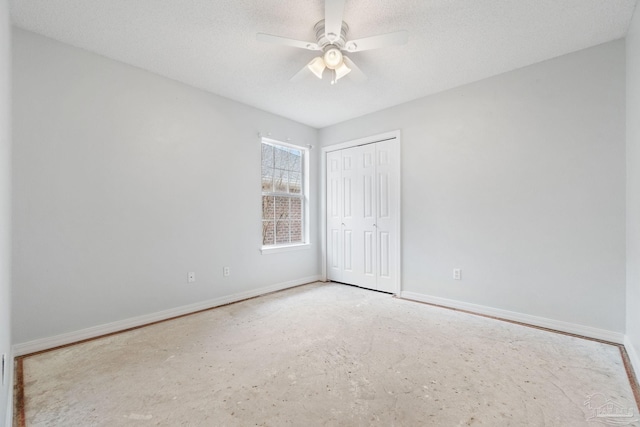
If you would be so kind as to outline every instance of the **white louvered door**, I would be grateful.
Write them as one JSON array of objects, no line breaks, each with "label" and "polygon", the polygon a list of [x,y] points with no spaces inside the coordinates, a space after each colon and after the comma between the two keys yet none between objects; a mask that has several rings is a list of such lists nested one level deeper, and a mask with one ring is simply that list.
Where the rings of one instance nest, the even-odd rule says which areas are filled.
[{"label": "white louvered door", "polygon": [[361,286],[366,288],[389,292],[396,292],[397,268],[397,244],[398,236],[396,212],[397,182],[399,178],[397,141],[393,139],[354,147],[326,153],[327,214],[327,274],[329,280]]}]

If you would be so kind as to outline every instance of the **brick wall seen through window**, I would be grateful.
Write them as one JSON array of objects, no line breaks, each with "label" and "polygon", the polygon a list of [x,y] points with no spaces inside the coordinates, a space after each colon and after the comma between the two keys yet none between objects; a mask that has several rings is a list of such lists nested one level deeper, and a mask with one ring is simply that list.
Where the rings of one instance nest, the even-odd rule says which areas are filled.
[{"label": "brick wall seen through window", "polygon": [[305,196],[304,191],[304,149],[263,139],[262,146],[262,246],[283,245],[304,243],[305,234],[304,229]]}]

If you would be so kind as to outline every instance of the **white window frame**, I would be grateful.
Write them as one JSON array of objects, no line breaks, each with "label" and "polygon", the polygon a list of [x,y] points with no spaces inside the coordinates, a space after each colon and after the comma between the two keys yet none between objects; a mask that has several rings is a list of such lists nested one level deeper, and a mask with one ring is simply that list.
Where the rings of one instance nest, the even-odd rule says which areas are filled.
[{"label": "white window frame", "polygon": [[[262,245],[262,237],[261,240],[261,253],[266,254],[286,252],[309,248],[310,247],[309,218],[309,153],[309,148],[268,138],[260,137],[260,158],[262,161],[262,143],[274,146],[281,146],[302,151],[302,171],[301,176],[302,184],[301,188],[302,210],[302,233],[303,241],[296,243]],[[261,192],[260,203],[262,207],[262,196],[267,195],[280,195],[276,192],[263,192],[261,182],[260,185]],[[262,215],[261,213],[260,226],[260,236],[262,236]],[[290,194],[279,194],[290,197]],[[260,162],[260,168],[262,168],[262,162]]]}]

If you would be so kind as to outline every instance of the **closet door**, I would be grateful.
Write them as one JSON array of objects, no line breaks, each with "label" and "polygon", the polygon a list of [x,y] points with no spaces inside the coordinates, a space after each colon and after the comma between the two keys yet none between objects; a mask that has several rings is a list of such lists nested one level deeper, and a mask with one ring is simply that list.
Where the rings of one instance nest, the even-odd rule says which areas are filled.
[{"label": "closet door", "polygon": [[326,164],[326,172],[327,210],[326,214],[327,226],[326,230],[327,234],[326,238],[327,242],[326,246],[327,250],[327,273],[329,280],[343,282],[343,270],[342,227],[342,165],[342,153],[337,151],[327,153]]},{"label": "closet door", "polygon": [[341,259],[342,269],[342,282],[352,284],[357,284],[359,280],[360,270],[358,263],[358,241],[357,236],[359,225],[357,212],[358,213],[359,196],[357,187],[358,173],[357,171],[358,159],[357,149],[341,150],[341,184],[340,189],[342,196],[340,201],[341,223],[341,230],[340,234],[342,255]]},{"label": "closet door", "polygon": [[376,144],[376,204],[377,218],[376,222],[377,240],[377,290],[393,293],[396,289],[397,271],[396,254],[399,249],[397,246],[399,230],[396,230],[396,217],[400,214],[396,210],[398,199],[397,188],[399,173],[396,169],[398,152],[397,145],[392,141],[383,141]]},{"label": "closet door", "polygon": [[327,158],[328,220],[329,275],[331,280],[376,289],[376,242],[375,219],[376,215],[375,188],[375,148],[371,146],[361,146],[330,153]]},{"label": "closet door", "polygon": [[391,141],[385,141],[345,149],[327,153],[326,173],[327,185],[327,272],[329,280],[390,292],[396,291],[396,258],[397,242],[395,199],[396,180],[398,172],[395,167],[397,146]]},{"label": "closet door", "polygon": [[353,207],[353,216],[349,223],[353,234],[352,258],[354,267],[353,282],[347,282],[372,289],[377,289],[377,243],[376,220],[376,154],[375,144],[369,144],[345,150],[345,153],[353,151],[350,155],[357,161],[352,182],[355,184],[352,195]]}]

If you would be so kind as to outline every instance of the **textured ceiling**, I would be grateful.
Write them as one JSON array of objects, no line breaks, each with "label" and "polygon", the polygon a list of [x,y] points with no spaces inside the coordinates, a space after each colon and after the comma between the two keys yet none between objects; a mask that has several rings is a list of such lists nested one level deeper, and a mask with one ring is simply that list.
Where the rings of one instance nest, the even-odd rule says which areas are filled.
[{"label": "textured ceiling", "polygon": [[256,33],[261,32],[315,42],[313,25],[324,17],[324,0],[11,0],[12,21],[17,26],[259,108],[319,128],[437,92],[625,36],[637,0],[346,0],[344,19],[349,25],[352,39],[400,30],[409,31],[408,45],[356,53],[350,56],[370,79],[363,83],[356,83],[347,76],[335,86],[311,76],[293,84],[288,80],[315,56],[317,52],[262,43],[256,40]]}]

